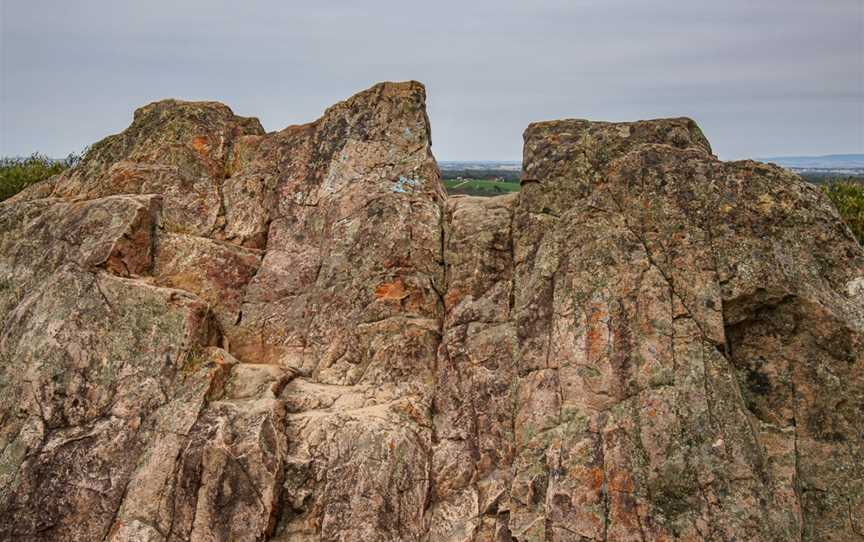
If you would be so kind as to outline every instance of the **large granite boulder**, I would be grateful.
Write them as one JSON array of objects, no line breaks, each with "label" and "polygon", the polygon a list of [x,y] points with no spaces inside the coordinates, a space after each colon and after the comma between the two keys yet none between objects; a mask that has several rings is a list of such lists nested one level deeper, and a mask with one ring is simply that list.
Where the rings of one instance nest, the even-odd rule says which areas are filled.
[{"label": "large granite boulder", "polygon": [[768,164],[718,161],[693,120],[671,119],[617,124],[569,120],[532,124],[525,133],[522,192],[494,198],[446,197],[433,156],[422,84],[382,83],[330,108],[318,121],[270,133],[218,103],[158,102],[138,109],[128,130],[99,142],[77,167],[29,189],[0,205],[0,540],[216,541],[221,540],[331,541],[864,540],[864,254],[826,199],[796,176]]}]

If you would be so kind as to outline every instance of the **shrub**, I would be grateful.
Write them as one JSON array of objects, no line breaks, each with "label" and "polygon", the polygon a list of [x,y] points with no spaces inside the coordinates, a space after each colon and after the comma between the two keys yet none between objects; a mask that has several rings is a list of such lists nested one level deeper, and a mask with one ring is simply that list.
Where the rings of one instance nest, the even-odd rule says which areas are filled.
[{"label": "shrub", "polygon": [[835,206],[843,220],[847,223],[853,233],[860,243],[864,246],[864,183],[846,180],[832,182],[823,186],[822,189]]},{"label": "shrub", "polygon": [[46,179],[75,165],[81,160],[81,155],[73,154],[62,160],[52,159],[34,152],[29,158],[6,158],[0,159],[0,201],[7,199],[29,186]]}]

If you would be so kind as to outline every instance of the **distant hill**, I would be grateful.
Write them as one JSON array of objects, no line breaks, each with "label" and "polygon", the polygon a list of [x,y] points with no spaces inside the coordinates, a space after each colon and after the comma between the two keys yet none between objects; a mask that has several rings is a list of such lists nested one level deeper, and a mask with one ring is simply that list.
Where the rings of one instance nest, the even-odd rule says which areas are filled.
[{"label": "distant hill", "polygon": [[756,159],[763,162],[771,162],[787,168],[798,170],[864,170],[864,154],[833,154],[835,155],[812,156],[788,156],[780,157],[760,158]]},{"label": "distant hill", "polygon": [[[760,158],[755,159],[759,161],[773,163],[795,171],[815,171],[857,174],[864,174],[864,154],[833,154],[818,156],[784,156]],[[438,161],[439,168],[444,172],[482,172],[486,173],[507,171],[516,172],[521,171],[521,162],[517,161],[445,161]]]},{"label": "distant hill", "polygon": [[471,170],[469,171],[488,170],[521,171],[521,161],[438,161],[439,168],[443,171]]},{"label": "distant hill", "polygon": [[[481,186],[487,187],[488,182],[477,185],[473,181],[488,181],[513,183],[512,187],[508,188],[504,191],[518,190],[521,173],[521,162],[517,161],[439,161],[438,165],[441,171],[442,177],[451,193],[471,193]],[[489,185],[493,191],[485,195],[493,195],[505,188],[502,184]],[[462,188],[453,192],[457,185]],[[447,184],[450,180],[459,182]],[[459,190],[471,190],[468,192],[464,192]],[[462,181],[472,181],[468,183]]]}]

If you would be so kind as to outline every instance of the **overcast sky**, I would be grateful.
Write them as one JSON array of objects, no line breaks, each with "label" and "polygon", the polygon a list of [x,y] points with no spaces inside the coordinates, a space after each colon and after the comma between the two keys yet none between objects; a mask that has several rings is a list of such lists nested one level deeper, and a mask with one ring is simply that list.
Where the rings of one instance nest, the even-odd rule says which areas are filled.
[{"label": "overcast sky", "polygon": [[572,117],[600,120],[630,120],[667,116],[689,116],[697,120],[721,158],[864,152],[864,0],[668,0],[450,1],[230,1],[212,0],[84,1],[0,0],[2,63],[0,77],[0,155],[25,155],[37,150],[58,158],[127,127],[135,107],[166,97],[223,101],[238,114],[259,117],[267,131],[316,119],[327,106],[379,81],[416,79],[426,84],[435,156],[440,160],[521,159],[521,133],[530,121]]}]

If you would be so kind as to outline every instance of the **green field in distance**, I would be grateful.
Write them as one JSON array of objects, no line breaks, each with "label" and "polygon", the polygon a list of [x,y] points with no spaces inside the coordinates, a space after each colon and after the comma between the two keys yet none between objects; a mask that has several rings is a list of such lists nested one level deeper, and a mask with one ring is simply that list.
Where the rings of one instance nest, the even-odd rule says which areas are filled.
[{"label": "green field in distance", "polygon": [[492,196],[519,191],[520,185],[519,181],[502,181],[483,179],[444,179],[443,182],[447,190],[448,194],[458,194],[480,196]]}]

